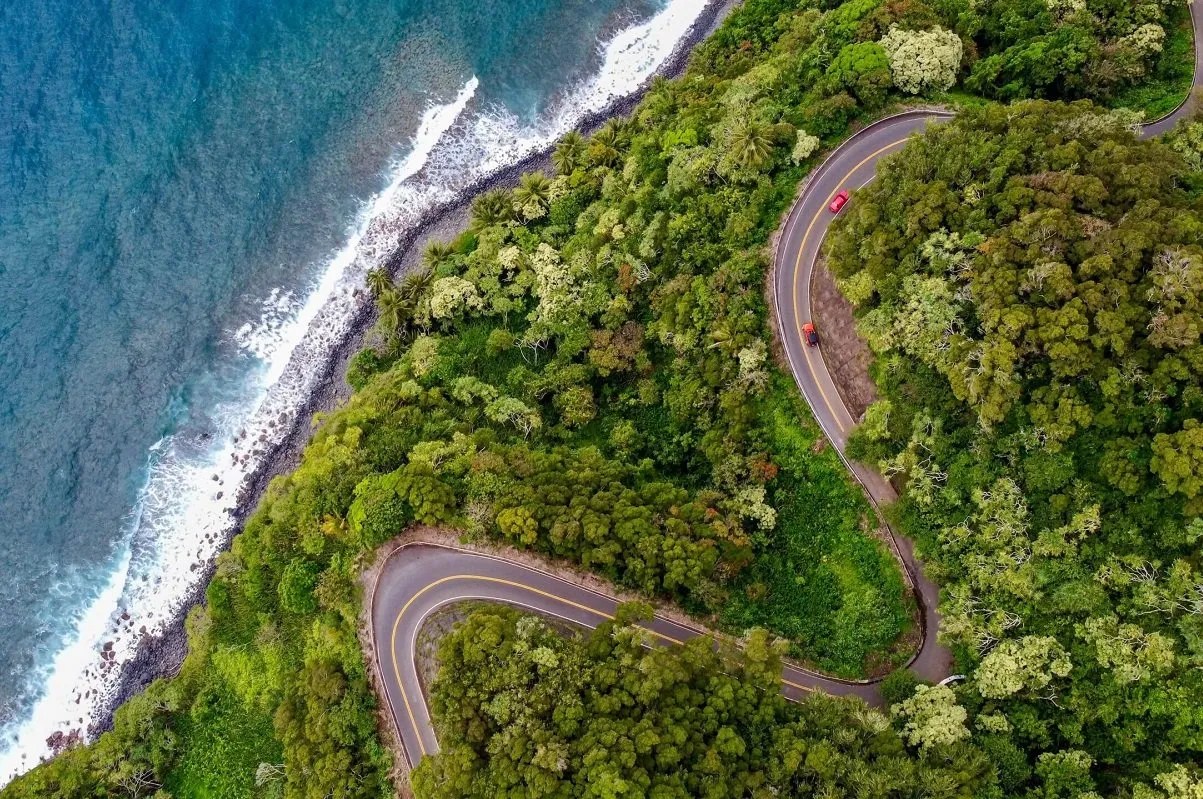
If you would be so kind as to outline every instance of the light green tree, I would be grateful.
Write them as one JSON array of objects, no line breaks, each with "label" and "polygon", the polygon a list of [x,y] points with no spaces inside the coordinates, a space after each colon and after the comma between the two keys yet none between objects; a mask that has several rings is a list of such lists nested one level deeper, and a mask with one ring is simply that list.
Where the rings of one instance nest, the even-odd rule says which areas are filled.
[{"label": "light green tree", "polygon": [[1034,791],[1029,794],[1034,799],[1102,799],[1093,789],[1096,787],[1091,772],[1095,760],[1090,754],[1081,750],[1072,749],[1053,752],[1046,752],[1038,755],[1036,771],[1042,783],[1039,792]]},{"label": "light green tree", "polygon": [[902,737],[912,746],[929,749],[948,745],[969,737],[970,732],[966,724],[968,712],[958,704],[954,691],[948,686],[918,685],[911,697],[891,707],[891,716],[902,723]]},{"label": "light green tree", "polygon": [[485,411],[486,415],[495,422],[511,424],[522,432],[524,436],[529,436],[533,431],[541,426],[541,419],[537,410],[532,408],[516,398],[508,397],[501,397],[487,404]]},{"label": "light green tree", "polygon": [[483,306],[483,301],[475,285],[469,281],[457,276],[451,276],[436,280],[431,288],[430,309],[431,315],[436,319],[447,319],[465,311],[479,311]]},{"label": "light green tree", "polygon": [[879,43],[889,56],[890,68],[895,85],[904,92],[918,94],[932,90],[948,90],[955,82],[962,55],[963,46],[960,38],[956,33],[937,26],[925,31],[911,31],[892,26]]},{"label": "light green tree", "polygon": [[987,698],[1006,698],[1022,692],[1036,692],[1047,688],[1055,678],[1068,676],[1073,666],[1065,649],[1052,636],[1025,636],[1018,639],[1004,641],[984,657],[973,678],[981,695]]},{"label": "light green tree", "polygon": [[439,362],[439,342],[437,338],[432,336],[418,336],[410,346],[409,355],[411,363],[415,376],[419,377],[426,376]]},{"label": "light green tree", "polygon": [[1157,632],[1148,632],[1136,624],[1122,623],[1113,615],[1088,619],[1076,627],[1077,634],[1092,647],[1099,664],[1108,669],[1118,683],[1123,684],[1147,680],[1170,672],[1175,665],[1174,643],[1169,637]]}]

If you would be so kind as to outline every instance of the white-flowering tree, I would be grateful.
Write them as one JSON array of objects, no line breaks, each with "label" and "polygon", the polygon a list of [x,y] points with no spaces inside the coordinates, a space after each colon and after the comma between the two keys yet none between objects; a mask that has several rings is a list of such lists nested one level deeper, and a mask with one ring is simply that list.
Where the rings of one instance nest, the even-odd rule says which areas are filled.
[{"label": "white-flowering tree", "polygon": [[1021,692],[1033,692],[1044,691],[1055,678],[1067,676],[1073,667],[1068,654],[1052,636],[1025,636],[1018,639],[1005,641],[983,658],[974,676],[978,690],[985,698],[1006,698]]},{"label": "white-flowering tree", "polygon": [[1133,799],[1203,799],[1203,777],[1197,768],[1178,765],[1171,771],[1159,774],[1154,779],[1157,789],[1143,785],[1133,786]]},{"label": "white-flowering tree", "polygon": [[1139,58],[1150,58],[1162,52],[1166,36],[1166,32],[1162,26],[1155,23],[1146,23],[1136,28],[1133,32],[1122,39],[1120,44],[1130,49]]},{"label": "white-flowering tree", "polygon": [[918,94],[934,89],[945,90],[952,87],[955,82],[962,55],[963,46],[960,38],[956,33],[937,26],[923,31],[904,30],[893,25],[879,43],[889,56],[891,73],[895,85],[904,92]]},{"label": "white-flowering tree", "polygon": [[770,530],[775,527],[777,520],[777,511],[767,503],[767,492],[763,486],[751,486],[742,489],[735,495],[733,504],[736,511],[743,518],[755,521],[761,530]]},{"label": "white-flowering tree", "polygon": [[904,722],[901,735],[910,745],[924,749],[949,745],[969,737],[970,732],[966,724],[968,712],[959,705],[952,689],[946,686],[935,686],[919,685],[911,697],[891,708],[891,716]]},{"label": "white-flowering tree", "polygon": [[436,319],[449,318],[465,310],[477,311],[483,307],[483,301],[475,285],[469,281],[455,276],[449,276],[435,281],[431,289],[430,308],[431,315]]},{"label": "white-flowering tree", "polygon": [[817,151],[821,143],[820,138],[811,134],[800,128],[797,131],[797,136],[794,148],[791,154],[791,161],[796,164],[800,164],[807,159]]},{"label": "white-flowering tree", "polygon": [[488,404],[485,409],[485,414],[490,420],[504,424],[511,424],[523,433],[524,437],[528,437],[535,430],[542,426],[538,410],[527,405],[518,399],[506,396],[502,396]]}]

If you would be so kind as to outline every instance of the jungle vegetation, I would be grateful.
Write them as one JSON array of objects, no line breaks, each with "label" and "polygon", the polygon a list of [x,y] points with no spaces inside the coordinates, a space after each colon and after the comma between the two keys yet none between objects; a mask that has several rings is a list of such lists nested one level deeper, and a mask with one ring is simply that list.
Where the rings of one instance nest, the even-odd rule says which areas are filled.
[{"label": "jungle vegetation", "polygon": [[859,313],[858,327],[877,355],[875,376],[882,395],[857,432],[852,451],[906,486],[893,514],[902,529],[918,540],[923,559],[942,590],[942,638],[955,648],[968,681],[957,691],[981,745],[996,758],[1004,790],[1020,791],[1043,762],[1058,757],[1076,785],[1052,796],[1186,796],[1203,789],[1197,768],[1203,748],[1203,425],[1203,203],[1199,122],[1186,126],[1166,141],[1136,139],[1130,116],[1092,106],[1031,102],[977,109],[931,130],[882,164],[877,181],[858,193],[829,240],[830,264]]},{"label": "jungle vegetation", "polygon": [[785,700],[779,689],[781,651],[762,631],[749,636],[742,651],[717,653],[708,640],[698,639],[675,651],[643,647],[646,633],[629,623],[640,616],[640,608],[628,606],[620,610],[619,620],[573,639],[533,618],[498,606],[476,611],[441,641],[440,671],[432,692],[442,751],[424,759],[412,777],[417,795],[426,799],[457,799],[468,796],[579,797],[654,797],[658,799],[722,799],[823,796],[922,796],[934,799],[998,795],[993,769],[981,751],[967,741],[963,712],[942,695],[949,689],[927,689],[919,702],[900,704],[894,720],[856,701],[817,696],[799,705]]},{"label": "jungle vegetation", "polygon": [[[1185,4],[1173,2],[1111,2],[1107,0],[999,0],[983,3],[964,3],[959,0],[932,0],[936,15],[965,40],[966,89],[979,95],[1003,101],[1029,98],[1072,99],[1086,98],[1144,108],[1155,115],[1169,111],[1189,86],[1193,62],[1189,24]],[[1172,97],[1168,105],[1156,95]]]},{"label": "jungle vegetation", "polygon": [[[885,670],[906,656],[897,646],[910,621],[901,579],[889,554],[870,534],[870,509],[821,439],[791,381],[772,362],[764,298],[765,246],[806,171],[856,122],[879,114],[902,97],[954,87],[973,58],[992,51],[936,4],[854,0],[831,8],[794,0],[746,0],[694,55],[682,79],[656,81],[631,117],[611,120],[589,138],[571,133],[555,149],[552,169],[476,198],[470,230],[427,251],[425,270],[395,281],[386,271],[368,276],[380,315],[376,332],[347,375],[357,392],[346,406],[322,418],[297,470],[273,483],[188,620],[190,653],[178,677],[157,682],[118,712],[114,730],[7,785],[3,797],[279,797],[313,799],[391,796],[391,755],[381,744],[357,628],[362,599],[358,576],[378,546],[414,523],[441,525],[584,565],[629,589],[672,600],[732,632],[763,626],[792,654],[841,675]],[[712,707],[750,750],[714,763],[707,763],[706,725],[680,754],[695,776],[708,770],[806,795],[943,795],[1087,796],[1091,790],[1144,799],[1174,794],[1197,736],[1187,640],[1174,604],[1143,637],[1099,658],[1147,662],[1157,679],[1124,682],[1122,691],[1169,691],[1127,716],[1110,694],[1087,709],[1077,732],[1061,692],[1048,709],[1042,690],[1078,665],[1074,649],[1126,641],[1133,612],[1090,605],[1098,628],[1084,644],[1062,629],[1078,586],[1091,586],[1081,603],[1116,589],[1080,579],[1060,594],[1059,616],[1026,638],[1007,627],[994,650],[1003,696],[920,687],[895,679],[893,730],[865,711],[824,700],[791,709],[757,688],[754,718],[736,706]],[[1086,463],[1052,451],[1038,466],[1049,508],[1034,494],[1025,500],[1032,530],[1071,525],[1054,549],[1087,548],[1095,540],[1158,547],[1157,578],[1167,580],[1195,527],[1114,526],[1114,539],[1092,535],[1091,494],[1075,488]],[[1189,472],[1194,429],[1186,427],[1188,363],[1165,378],[1183,391],[1164,429],[1122,420],[1124,437],[1157,439],[1164,474]],[[930,436],[967,459],[976,451],[957,436],[977,423],[930,368],[911,377],[946,401],[929,410],[950,418]],[[1100,220],[1112,226],[1153,213],[1145,183],[1187,203],[1190,176],[1090,191],[1129,210]],[[890,458],[906,448],[922,405],[900,387],[879,439],[863,443],[865,457]],[[648,665],[681,671],[682,710],[706,707],[692,686],[725,678],[701,652],[648,654]],[[525,632],[594,675],[612,658],[637,658],[628,640],[551,643],[543,632]],[[956,515],[952,504],[930,511],[907,498],[900,516],[951,573],[958,555],[937,556],[938,523]],[[1068,110],[1061,150],[1090,151],[1114,130],[1080,107]],[[1167,519],[1189,499],[1166,487],[1120,515],[1134,526],[1145,511]],[[510,780],[508,764],[480,761],[481,741],[463,732],[464,775]],[[640,731],[655,737],[672,717],[666,698],[651,697]],[[993,473],[1009,461],[972,464],[982,487],[1004,477],[1026,487],[1027,474]],[[766,662],[738,669],[725,691],[768,682]],[[990,519],[969,490],[960,518],[973,529]],[[499,642],[519,638],[518,621],[492,615]],[[898,776],[894,785],[844,773],[844,765]],[[464,718],[448,698],[440,722],[452,736]],[[1139,474],[1142,461],[1122,458],[1118,449],[1106,467]],[[1068,404],[1069,451],[1085,411]],[[999,188],[974,152],[983,196]],[[1153,219],[1157,227],[1187,242],[1189,231]],[[467,681],[478,696],[508,685]],[[789,740],[791,749],[772,747],[778,722]],[[965,664],[990,655],[964,646]],[[1041,195],[1056,196],[1064,166]],[[1099,495],[1099,519],[1113,512]],[[666,780],[650,764],[645,780]],[[1137,363],[1148,386],[1155,371]],[[1160,170],[1182,162],[1169,152]]]},{"label": "jungle vegetation", "polygon": [[8,785],[3,796],[352,797],[389,795],[390,756],[380,744],[357,628],[361,597],[357,577],[376,547],[414,523],[450,526],[584,564],[626,587],[675,600],[733,630],[764,624],[790,641],[793,653],[834,672],[855,675],[906,656],[892,647],[910,622],[901,578],[889,554],[865,529],[871,513],[833,452],[825,451],[800,397],[768,356],[763,247],[822,141],[839,138],[853,118],[882,108],[887,91],[859,102],[827,71],[823,43],[857,39],[843,17],[783,0],[749,0],[696,52],[683,79],[656,82],[631,118],[613,120],[589,138],[570,135],[555,149],[556,176],[528,175],[516,190],[484,193],[473,203],[471,228],[456,240],[429,248],[424,271],[395,282],[384,272],[368,277],[380,311],[378,334],[347,375],[357,391],[346,407],[322,419],[298,469],[273,483],[229,553],[222,555],[204,605],[189,620],[191,652],[179,677],[157,683],[119,712],[115,730]]}]

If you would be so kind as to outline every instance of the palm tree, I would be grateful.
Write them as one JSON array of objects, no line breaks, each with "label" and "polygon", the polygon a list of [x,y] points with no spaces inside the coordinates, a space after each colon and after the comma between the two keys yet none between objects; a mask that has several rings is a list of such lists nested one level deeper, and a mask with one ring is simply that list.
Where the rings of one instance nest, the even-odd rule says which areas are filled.
[{"label": "palm tree", "polygon": [[613,125],[607,123],[593,135],[589,143],[588,150],[589,159],[594,166],[614,167],[622,157],[618,149],[620,143],[618,132]]},{"label": "palm tree", "polygon": [[746,168],[756,169],[765,164],[768,160],[772,153],[772,143],[764,126],[751,122],[745,122],[734,131],[730,142],[731,152],[737,163]]},{"label": "palm tree", "polygon": [[367,273],[366,280],[367,286],[373,297],[378,298],[388,291],[392,290],[394,284],[391,277],[386,269],[382,267],[378,267],[371,270]]},{"label": "palm tree", "polygon": [[630,117],[612,117],[603,125],[602,129],[608,128],[613,131],[618,146],[624,146],[628,144],[636,126],[635,120]]},{"label": "palm tree", "polygon": [[547,204],[551,187],[551,181],[541,172],[522,174],[519,187],[515,189],[513,194],[517,207],[525,208],[532,204],[536,204],[541,209],[545,209]]},{"label": "palm tree", "polygon": [[567,133],[558,143],[552,156],[552,160],[558,174],[564,175],[570,174],[583,164],[586,147],[585,139],[580,133],[574,130]]},{"label": "palm tree", "polygon": [[660,101],[670,103],[674,101],[677,93],[677,83],[669,80],[664,75],[656,75],[649,86],[648,95]]},{"label": "palm tree", "polygon": [[434,272],[430,269],[425,269],[408,274],[404,279],[400,288],[400,293],[403,298],[415,305],[422,294],[427,290],[434,280]]},{"label": "palm tree", "polygon": [[426,248],[423,255],[423,263],[429,269],[436,269],[448,260],[454,253],[453,247],[448,243],[441,241],[433,241]]},{"label": "palm tree", "polygon": [[475,229],[479,229],[507,222],[512,218],[512,205],[507,191],[503,189],[494,189],[477,196],[473,201],[471,210],[472,222],[471,226]]},{"label": "palm tree", "polygon": [[413,302],[397,291],[391,289],[381,294],[377,299],[377,304],[380,324],[391,337],[408,321],[413,309]]}]

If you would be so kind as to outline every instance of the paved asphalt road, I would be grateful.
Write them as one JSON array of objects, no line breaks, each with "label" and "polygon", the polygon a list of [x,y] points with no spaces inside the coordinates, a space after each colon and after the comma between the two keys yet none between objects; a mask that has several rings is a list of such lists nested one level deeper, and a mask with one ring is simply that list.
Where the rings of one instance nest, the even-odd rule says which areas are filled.
[{"label": "paved asphalt road", "polygon": [[[911,111],[888,117],[861,130],[840,145],[816,170],[789,215],[776,254],[773,297],[776,315],[792,374],[821,427],[875,505],[885,505],[897,499],[893,486],[871,467],[849,460],[844,454],[848,436],[857,422],[843,403],[822,355],[822,346],[810,347],[804,343],[801,326],[812,319],[811,291],[814,269],[827,229],[836,217],[827,207],[840,190],[854,191],[873,179],[879,159],[902,150],[909,138],[928,126],[953,118],[953,114],[941,111]],[[951,655],[935,638],[938,627],[938,587],[925,577],[921,563],[915,558],[912,541],[891,532],[893,543],[921,606],[923,641],[909,668],[925,680],[937,681],[950,674]],[[1141,134],[1144,138],[1164,133],[1195,112],[1199,100],[1195,95],[1203,79],[1203,2],[1189,5],[1195,36],[1195,60],[1192,92],[1173,113],[1142,126]]]},{"label": "paved asphalt road", "polygon": [[[404,545],[390,555],[378,577],[370,612],[379,671],[391,710],[408,758],[415,763],[422,756],[439,750],[415,662],[417,635],[425,619],[440,607],[468,600],[495,601],[553,616],[590,628],[612,618],[618,603],[615,598],[563,580],[545,572],[506,559],[434,544],[416,543]],[[815,688],[834,694],[854,694],[875,702],[878,695],[875,685],[840,681],[788,665],[783,674],[783,693],[794,699]],[[659,643],[676,644],[707,633],[703,629],[689,627],[659,616],[644,625]]]},{"label": "paved asphalt road", "polygon": [[[395,551],[384,564],[372,599],[371,620],[378,668],[407,757],[412,763],[439,749],[415,663],[416,636],[425,618],[442,606],[466,600],[497,601],[592,627],[612,617],[617,600],[507,559],[431,544],[410,544]],[[814,415],[842,458],[848,435],[856,422],[843,404],[818,348],[809,348],[802,343],[801,325],[811,319],[810,288],[816,258],[833,215],[826,210],[831,199],[840,189],[856,189],[872,179],[878,159],[902,149],[907,139],[929,125],[952,117],[948,113],[917,110],[887,118],[858,132],[835,150],[817,171],[790,213],[776,257],[774,304],[791,370]],[[909,541],[897,535],[894,543],[922,607],[923,641],[910,667],[922,678],[935,681],[948,675],[951,662],[948,652],[936,642],[938,589],[924,575]],[[816,688],[832,694],[860,696],[870,702],[881,702],[876,685],[837,680],[788,665],[783,674],[783,693],[792,699]],[[844,459],[875,505],[897,498],[890,484],[872,468]],[[672,645],[705,633],[657,616],[646,626],[659,642]],[[1189,6],[1196,32],[1194,90],[1203,82],[1203,1]],[[1196,99],[1193,95],[1169,116],[1144,126],[1143,136],[1159,135],[1195,111]]]},{"label": "paved asphalt road", "polygon": [[1188,5],[1194,32],[1194,52],[1195,56],[1191,92],[1184,103],[1168,115],[1143,126],[1142,135],[1146,137],[1159,135],[1168,131],[1181,120],[1193,115],[1198,107],[1199,97],[1196,96],[1203,84],[1203,22],[1203,4],[1191,1]]},{"label": "paved asphalt road", "polygon": [[[822,346],[806,346],[801,326],[811,320],[811,287],[814,269],[827,229],[836,217],[827,207],[839,190],[855,190],[873,179],[878,159],[899,151],[911,137],[929,125],[952,117],[950,113],[917,111],[886,118],[858,132],[835,150],[815,172],[790,213],[776,255],[773,296],[776,315],[791,372],[822,429],[876,506],[887,504],[897,499],[893,486],[874,469],[843,457],[847,439],[856,422],[843,402],[822,356]],[[923,627],[921,647],[909,667],[925,680],[937,681],[949,675],[952,659],[947,650],[936,642],[938,587],[927,579],[908,539],[890,534],[919,602]]]}]

